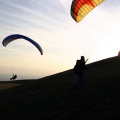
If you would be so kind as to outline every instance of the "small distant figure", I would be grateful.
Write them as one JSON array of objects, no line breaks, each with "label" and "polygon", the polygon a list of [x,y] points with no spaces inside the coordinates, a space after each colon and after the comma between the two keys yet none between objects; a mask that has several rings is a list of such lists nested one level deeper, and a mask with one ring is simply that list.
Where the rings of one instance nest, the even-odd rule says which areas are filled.
[{"label": "small distant figure", "polygon": [[83,56],[81,56],[81,59],[76,61],[76,65],[74,67],[74,73],[78,75],[78,79],[75,83],[73,87],[75,90],[78,86],[79,89],[83,89],[84,83],[84,69],[87,69],[85,63],[86,63],[88,59],[85,61],[85,57]]},{"label": "small distant figure", "polygon": [[120,50],[118,53],[118,56],[120,56]]},{"label": "small distant figure", "polygon": [[17,77],[16,73],[15,76],[13,73],[13,77],[9,79],[11,80],[15,80]]}]

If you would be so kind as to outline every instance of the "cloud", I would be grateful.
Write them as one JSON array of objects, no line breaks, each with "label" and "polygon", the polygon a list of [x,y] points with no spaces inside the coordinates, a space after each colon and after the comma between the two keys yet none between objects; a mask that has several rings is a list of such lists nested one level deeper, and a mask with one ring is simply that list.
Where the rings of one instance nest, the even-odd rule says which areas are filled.
[{"label": "cloud", "polygon": [[10,29],[10,31],[17,31],[21,30],[21,31],[25,29],[25,30],[32,29],[32,28],[38,30],[38,29],[43,30],[49,29],[54,30],[52,29],[57,28],[61,26],[65,21],[65,15],[67,15],[62,4],[61,5],[60,1],[46,0],[43,1],[39,0],[38,1],[34,0],[29,1],[27,0],[22,0],[19,2],[18,0],[14,0],[8,1],[10,0],[2,1],[4,0],[0,1],[1,5],[0,12],[0,22],[4,24],[4,26],[2,26],[2,29],[5,29],[6,27]]},{"label": "cloud", "polygon": [[110,14],[110,13],[113,14],[117,12],[115,11],[118,11],[120,5],[120,1],[118,0],[105,0],[100,6],[100,8],[104,10],[106,12]]}]

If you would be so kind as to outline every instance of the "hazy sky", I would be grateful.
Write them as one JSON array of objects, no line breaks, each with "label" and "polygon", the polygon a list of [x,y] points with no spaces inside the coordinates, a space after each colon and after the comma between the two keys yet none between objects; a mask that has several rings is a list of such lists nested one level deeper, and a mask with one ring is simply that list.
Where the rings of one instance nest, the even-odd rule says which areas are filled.
[{"label": "hazy sky", "polygon": [[[120,0],[106,0],[87,15],[81,22],[77,23],[73,20],[70,14],[70,9],[72,0],[0,0],[0,38],[1,42],[0,47],[0,80],[6,79],[7,81],[13,73],[18,74],[18,79],[25,78],[38,78],[46,76],[67,70],[73,68],[77,58],[78,60],[82,54],[87,58],[89,58],[89,63],[117,55],[117,54],[120,49]],[[21,34],[27,36],[31,38],[40,44],[43,50],[43,56],[41,56],[38,50],[31,44],[29,42],[22,39],[17,40],[11,43],[6,47],[2,47],[2,40],[7,36],[12,34]],[[6,78],[4,77],[6,73]]]}]

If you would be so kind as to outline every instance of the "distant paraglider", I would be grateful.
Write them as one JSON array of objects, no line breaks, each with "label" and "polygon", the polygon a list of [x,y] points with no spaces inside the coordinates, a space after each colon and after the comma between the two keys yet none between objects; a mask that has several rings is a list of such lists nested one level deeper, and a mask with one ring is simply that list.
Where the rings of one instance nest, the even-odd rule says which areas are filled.
[{"label": "distant paraglider", "polygon": [[41,47],[38,43],[31,39],[23,35],[18,34],[15,34],[8,36],[3,40],[2,45],[6,47],[9,43],[15,40],[22,39],[26,40],[33,44],[39,51],[41,54],[42,55],[43,55],[43,51]]},{"label": "distant paraglider", "polygon": [[105,0],[74,0],[72,1],[71,10],[71,15],[73,19],[77,22],[79,22],[92,10],[97,6]]},{"label": "distant paraglider", "polygon": [[13,73],[13,77],[9,79],[11,80],[15,80],[17,77],[16,73],[15,76]]}]

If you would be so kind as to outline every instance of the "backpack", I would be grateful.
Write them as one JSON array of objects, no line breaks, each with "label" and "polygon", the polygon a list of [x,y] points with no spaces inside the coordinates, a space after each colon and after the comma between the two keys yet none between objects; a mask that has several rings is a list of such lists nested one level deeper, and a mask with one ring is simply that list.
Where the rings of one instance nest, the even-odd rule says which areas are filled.
[{"label": "backpack", "polygon": [[76,64],[73,69],[73,70],[75,74],[79,74],[80,66],[80,62],[81,61],[77,60]]},{"label": "backpack", "polygon": [[79,68],[76,64],[73,69],[74,73],[77,74],[79,73]]}]

